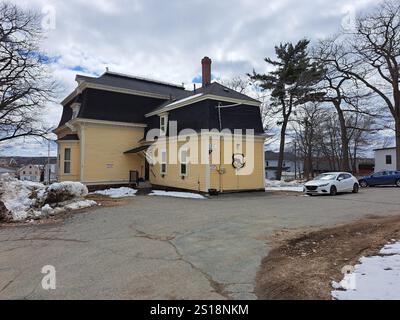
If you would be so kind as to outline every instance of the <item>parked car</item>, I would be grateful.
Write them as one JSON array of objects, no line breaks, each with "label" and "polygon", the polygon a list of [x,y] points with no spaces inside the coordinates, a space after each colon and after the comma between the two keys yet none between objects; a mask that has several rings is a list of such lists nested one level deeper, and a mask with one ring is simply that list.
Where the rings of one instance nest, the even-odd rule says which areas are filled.
[{"label": "parked car", "polygon": [[363,177],[359,179],[359,183],[361,187],[375,186],[382,185],[395,185],[400,188],[400,171],[382,171],[372,174],[373,175]]},{"label": "parked car", "polygon": [[325,173],[318,176],[313,180],[308,182],[304,185],[304,192],[309,195],[328,194],[334,196],[340,192],[349,192],[358,193],[359,189],[359,185],[358,181],[352,174],[344,172],[333,172],[329,173]]}]

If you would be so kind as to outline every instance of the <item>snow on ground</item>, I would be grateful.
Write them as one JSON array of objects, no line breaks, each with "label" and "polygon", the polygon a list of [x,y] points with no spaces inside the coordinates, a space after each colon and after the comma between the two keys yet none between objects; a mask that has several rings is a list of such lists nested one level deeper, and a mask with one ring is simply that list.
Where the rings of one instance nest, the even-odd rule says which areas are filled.
[{"label": "snow on ground", "polygon": [[340,283],[332,282],[332,285],[335,290],[331,293],[333,298],[340,300],[400,300],[400,242],[389,244],[383,247],[378,256],[362,257],[359,261],[360,263],[356,265],[353,272],[345,275],[344,279]]},{"label": "snow on ground", "polygon": [[168,191],[158,190],[154,190],[148,195],[153,196],[162,196],[175,197],[182,198],[201,199],[205,199],[205,197],[201,195],[196,193],[182,192]]},{"label": "snow on ground", "polygon": [[56,214],[70,210],[74,210],[96,205],[96,202],[83,199],[88,193],[86,186],[78,182],[67,182],[55,183],[47,187],[41,183],[19,180],[6,174],[0,175],[0,199],[4,204],[10,214],[10,218],[15,221],[19,221],[34,218],[39,218],[45,216]]},{"label": "snow on ground", "polygon": [[119,188],[112,188],[103,190],[99,190],[92,193],[95,194],[97,194],[112,197],[110,198],[114,198],[131,197],[136,195],[137,190],[127,187],[123,187]]},{"label": "snow on ground", "polygon": [[[1,190],[3,193],[0,200],[2,200],[7,209],[11,212],[14,220],[22,220],[27,218],[28,212],[36,203],[36,198],[32,198],[31,195],[33,193],[42,195],[46,187],[43,184],[34,182],[26,181],[21,181],[14,178],[4,173],[1,177]],[[40,211],[36,210],[33,210],[31,215],[35,216],[40,215]]]},{"label": "snow on ground", "polygon": [[67,182],[54,183],[49,186],[46,191],[49,192],[55,191],[54,192],[60,191],[65,192],[76,198],[84,197],[88,194],[88,190],[86,186],[79,182],[69,182],[65,181]]},{"label": "snow on ground", "polygon": [[271,180],[265,179],[266,185],[266,191],[286,191],[299,192],[303,192],[304,186],[304,182],[295,180],[288,182],[275,180]]},{"label": "snow on ground", "polygon": [[74,210],[86,208],[91,207],[97,205],[97,204],[95,201],[91,200],[79,200],[81,201],[76,201],[71,203],[64,206],[67,210]]}]

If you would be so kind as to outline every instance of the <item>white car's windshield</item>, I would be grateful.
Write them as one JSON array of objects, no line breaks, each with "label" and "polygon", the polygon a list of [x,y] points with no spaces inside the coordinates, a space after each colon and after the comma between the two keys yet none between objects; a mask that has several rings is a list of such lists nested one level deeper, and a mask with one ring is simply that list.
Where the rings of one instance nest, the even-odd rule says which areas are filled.
[{"label": "white car's windshield", "polygon": [[322,174],[318,176],[313,180],[326,180],[328,181],[337,179],[336,178],[336,174]]}]

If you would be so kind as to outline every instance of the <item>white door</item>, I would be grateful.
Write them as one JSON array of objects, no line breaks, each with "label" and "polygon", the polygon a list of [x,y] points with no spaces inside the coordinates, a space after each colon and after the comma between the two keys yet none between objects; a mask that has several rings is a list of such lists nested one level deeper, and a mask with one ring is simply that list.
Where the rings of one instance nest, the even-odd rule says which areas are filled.
[{"label": "white door", "polygon": [[336,182],[337,187],[337,191],[340,192],[346,191],[348,187],[348,183],[345,174],[340,174],[337,179],[337,184]]},{"label": "white door", "polygon": [[343,180],[347,183],[345,184],[346,186],[346,190],[348,191],[352,191],[354,186],[354,183],[351,175],[349,174],[345,174],[345,180]]}]

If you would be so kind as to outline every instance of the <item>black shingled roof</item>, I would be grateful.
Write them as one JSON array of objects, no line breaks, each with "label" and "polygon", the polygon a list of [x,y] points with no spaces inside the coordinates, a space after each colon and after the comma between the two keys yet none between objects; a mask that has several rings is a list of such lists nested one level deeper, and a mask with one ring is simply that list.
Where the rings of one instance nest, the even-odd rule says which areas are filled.
[{"label": "black shingled roof", "polygon": [[162,95],[168,97],[171,95],[175,97],[179,98],[186,95],[191,92],[186,91],[183,86],[160,82],[161,81],[147,79],[138,77],[124,75],[108,72],[107,72],[97,78],[79,75],[77,75],[77,80],[82,80],[90,83],[109,86],[113,87],[138,91],[157,94]]},{"label": "black shingled roof", "polygon": [[224,86],[217,82],[214,82],[210,84],[205,86],[198,89],[194,94],[202,92],[202,93],[207,94],[215,95],[230,98],[244,100],[254,102],[259,102],[259,101],[248,96],[244,94],[238,92],[225,86]]},{"label": "black shingled roof", "polygon": [[223,97],[234,99],[242,100],[252,102],[259,102],[259,101],[248,96],[238,92],[225,86],[224,86],[217,82],[214,82],[210,84],[200,88],[194,91],[186,91],[186,95],[179,97],[176,99],[167,101],[151,112],[159,111],[166,107],[172,103],[179,102],[179,100],[187,98],[187,97],[196,95],[201,93],[205,95],[208,94]]}]

